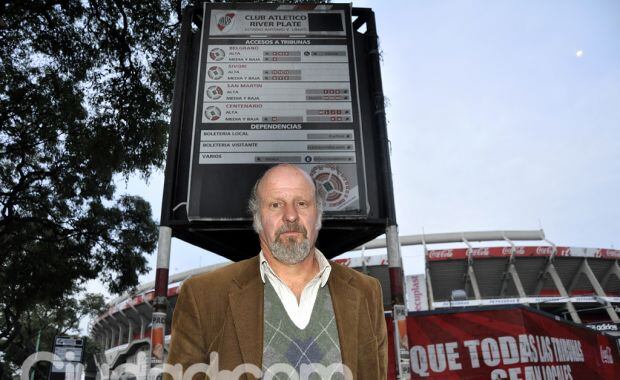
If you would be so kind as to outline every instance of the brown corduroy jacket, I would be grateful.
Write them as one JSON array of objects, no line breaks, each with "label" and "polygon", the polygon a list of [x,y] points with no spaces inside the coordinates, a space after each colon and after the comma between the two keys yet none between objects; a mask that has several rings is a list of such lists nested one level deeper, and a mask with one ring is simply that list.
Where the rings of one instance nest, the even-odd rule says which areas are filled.
[{"label": "brown corduroy jacket", "polygon": [[[233,370],[242,364],[253,364],[261,369],[263,350],[263,295],[264,287],[260,276],[258,255],[250,259],[235,263],[215,271],[193,277],[184,282],[175,307],[172,328],[172,338],[167,361],[170,365],[181,364],[184,370],[196,363],[215,364],[209,362],[210,353],[218,352],[218,370]],[[384,315],[381,288],[378,280],[332,262],[332,269],[328,282],[336,319],[343,363],[351,369],[354,379],[383,380],[387,375],[387,333]],[[246,374],[241,379],[255,379],[254,375]]]}]

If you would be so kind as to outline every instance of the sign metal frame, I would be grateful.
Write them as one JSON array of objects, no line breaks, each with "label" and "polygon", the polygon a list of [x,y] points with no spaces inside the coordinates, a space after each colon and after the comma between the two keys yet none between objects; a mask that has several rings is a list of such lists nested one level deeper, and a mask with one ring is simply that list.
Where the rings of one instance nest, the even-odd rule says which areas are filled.
[{"label": "sign metal frame", "polygon": [[[240,180],[238,188],[221,189],[216,196],[218,203],[237,209],[236,215],[221,215],[211,218],[194,218],[187,214],[193,148],[192,141],[196,135],[193,120],[196,113],[196,94],[198,90],[201,43],[205,13],[200,5],[185,8],[177,64],[162,206],[161,225],[172,228],[172,236],[216,253],[235,261],[255,256],[259,249],[259,242],[252,228],[251,216],[245,209],[252,185],[262,172],[275,163],[248,165],[240,172],[227,172],[221,170],[208,178],[208,186],[216,186],[226,176]],[[381,85],[379,56],[376,46],[377,38],[373,11],[366,8],[349,8],[353,19],[350,25],[351,45],[348,49],[352,62],[351,83],[358,95],[359,125],[359,139],[355,139],[361,169],[359,177],[365,188],[361,206],[358,210],[342,212],[327,211],[324,215],[323,226],[316,245],[330,258],[354,248],[384,233],[387,226],[396,225],[387,134]],[[236,3],[234,9],[256,9],[275,5],[245,4]],[[230,4],[206,4],[218,9],[232,6]]]}]

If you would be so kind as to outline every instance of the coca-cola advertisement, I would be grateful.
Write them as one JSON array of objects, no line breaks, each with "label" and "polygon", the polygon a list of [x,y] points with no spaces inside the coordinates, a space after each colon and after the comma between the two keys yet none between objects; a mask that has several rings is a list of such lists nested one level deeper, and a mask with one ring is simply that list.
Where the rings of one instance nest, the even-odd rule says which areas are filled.
[{"label": "coca-cola advertisement", "polygon": [[553,255],[559,257],[591,257],[605,259],[616,259],[620,258],[620,250],[572,247],[536,246],[512,246],[508,247],[489,247],[467,248],[432,250],[426,251],[426,259],[429,261],[439,261],[457,259],[466,259],[470,257],[474,259],[495,258],[504,258],[512,256],[517,257],[548,257]]}]

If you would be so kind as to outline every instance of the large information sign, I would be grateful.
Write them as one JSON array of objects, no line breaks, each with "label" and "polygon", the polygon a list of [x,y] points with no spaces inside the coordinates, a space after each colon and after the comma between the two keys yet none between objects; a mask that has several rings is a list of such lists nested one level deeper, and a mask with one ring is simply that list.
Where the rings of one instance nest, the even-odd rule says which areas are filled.
[{"label": "large information sign", "polygon": [[251,185],[268,166],[280,163],[292,163],[300,166],[314,178],[326,195],[326,209],[331,217],[366,217],[368,208],[360,112],[351,24],[351,7],[347,4],[315,5],[306,8],[287,5],[250,5],[233,9],[221,4],[204,4],[193,122],[187,209],[187,216],[190,221],[248,219],[244,204],[227,204],[217,197],[217,190],[226,189],[240,199],[247,199]]}]

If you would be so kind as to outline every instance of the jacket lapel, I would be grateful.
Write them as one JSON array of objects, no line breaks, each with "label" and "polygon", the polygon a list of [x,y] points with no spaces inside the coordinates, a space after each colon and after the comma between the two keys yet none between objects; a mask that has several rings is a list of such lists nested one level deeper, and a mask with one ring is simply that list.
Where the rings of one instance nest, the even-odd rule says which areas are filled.
[{"label": "jacket lapel", "polygon": [[351,370],[353,374],[353,378],[357,378],[358,335],[358,314],[360,298],[359,291],[349,284],[352,276],[341,269],[338,264],[332,264],[332,269],[328,283],[334,309],[338,331],[343,364],[347,365]]},{"label": "jacket lapel", "polygon": [[263,321],[264,287],[260,277],[258,260],[251,259],[245,271],[242,272],[233,280],[239,288],[233,289],[229,292],[229,300],[232,313],[232,317],[236,332],[239,345],[244,363],[251,364],[256,364],[260,369],[262,365],[263,343]]}]

